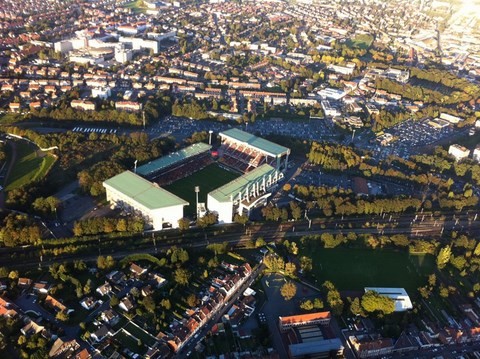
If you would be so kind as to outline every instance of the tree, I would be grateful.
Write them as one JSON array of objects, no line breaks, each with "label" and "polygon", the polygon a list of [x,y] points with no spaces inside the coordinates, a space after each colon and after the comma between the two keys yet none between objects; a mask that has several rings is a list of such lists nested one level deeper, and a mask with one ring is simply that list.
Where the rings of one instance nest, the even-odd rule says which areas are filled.
[{"label": "tree", "polygon": [[55,318],[59,320],[60,321],[64,322],[68,321],[69,317],[69,316],[66,311],[60,311],[56,314]]},{"label": "tree", "polygon": [[156,305],[152,297],[151,296],[147,296],[143,299],[142,304],[143,306],[148,312],[153,313],[155,312]]},{"label": "tree", "polygon": [[195,306],[197,303],[197,298],[195,294],[191,294],[187,297],[186,301],[190,308],[191,307],[195,307]]},{"label": "tree", "polygon": [[190,223],[189,219],[184,217],[182,219],[181,217],[178,221],[179,230],[181,231],[185,231],[189,229]]},{"label": "tree", "polygon": [[451,252],[451,247],[449,246],[445,246],[440,250],[436,260],[437,266],[439,269],[443,269],[449,261],[452,253]]},{"label": "tree", "polygon": [[306,311],[314,310],[313,309],[314,307],[312,301],[310,300],[305,300],[300,304],[300,308]]},{"label": "tree", "polygon": [[234,218],[234,222],[242,225],[245,226],[249,219],[247,215],[243,214],[242,215],[236,214],[235,214]]},{"label": "tree", "polygon": [[313,262],[311,258],[305,256],[301,256],[303,257],[300,257],[300,267],[303,272],[311,271],[313,267]]},{"label": "tree", "polygon": [[367,312],[381,312],[384,314],[390,314],[394,312],[395,308],[394,300],[388,297],[381,295],[374,291],[367,291],[362,297],[361,304],[362,308]]},{"label": "tree", "polygon": [[330,307],[332,310],[333,314],[338,315],[339,315],[343,312],[344,304],[339,292],[333,284],[333,283],[329,281],[325,281],[322,286],[327,293],[327,302]]},{"label": "tree", "polygon": [[357,296],[350,304],[350,311],[353,315],[357,316],[362,314],[363,312],[360,302],[360,300]]},{"label": "tree", "polygon": [[433,272],[433,274],[429,275],[428,280],[428,284],[433,287],[436,285],[436,276]]},{"label": "tree", "polygon": [[116,295],[112,295],[111,299],[110,300],[110,305],[112,308],[118,305],[119,303],[119,299]]},{"label": "tree", "polygon": [[101,270],[106,270],[111,268],[115,265],[115,261],[112,256],[106,256],[108,257],[100,256],[97,259],[97,267]]},{"label": "tree", "polygon": [[257,248],[265,246],[266,244],[265,239],[264,241],[263,237],[258,237],[255,242],[255,247]]},{"label": "tree", "polygon": [[185,269],[181,268],[179,268],[175,270],[174,275],[174,279],[177,284],[184,286],[188,285],[191,274]]},{"label": "tree", "polygon": [[295,283],[293,282],[289,281],[285,283],[284,283],[281,288],[280,290],[282,297],[283,295],[284,300],[288,301],[292,299],[296,294],[297,290],[297,287]]}]

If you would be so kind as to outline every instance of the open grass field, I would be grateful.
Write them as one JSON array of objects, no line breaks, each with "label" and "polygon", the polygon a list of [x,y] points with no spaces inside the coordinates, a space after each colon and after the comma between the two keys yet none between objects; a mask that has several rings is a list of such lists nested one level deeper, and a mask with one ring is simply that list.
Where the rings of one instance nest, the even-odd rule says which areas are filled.
[{"label": "open grass field", "polygon": [[346,44],[350,47],[355,48],[362,49],[366,49],[370,47],[373,42],[374,38],[370,35],[366,34],[360,34],[351,39],[347,40]]},{"label": "open grass field", "polygon": [[319,247],[305,254],[310,256],[313,260],[313,270],[320,284],[329,279],[341,290],[362,291],[365,286],[390,287],[403,287],[412,295],[421,286],[426,284],[428,274],[434,273],[435,263],[434,257],[430,255],[410,255],[406,252],[386,250],[375,250],[351,248],[343,248],[325,249]]},{"label": "open grass field", "polygon": [[143,1],[144,0],[135,0],[123,5],[123,7],[132,9],[132,11],[136,13],[145,12],[145,5]]},{"label": "open grass field", "polygon": [[190,203],[185,209],[185,214],[190,216],[195,214],[196,195],[194,190],[196,185],[200,187],[199,198],[199,202],[207,202],[207,194],[213,190],[239,177],[239,174],[225,170],[216,164],[211,164],[203,169],[185,178],[179,180],[165,187],[166,190],[171,192]]},{"label": "open grass field", "polygon": [[7,190],[15,189],[23,186],[35,180],[39,180],[46,175],[55,162],[56,158],[49,154],[39,155],[35,147],[25,141],[16,141],[17,154],[17,158],[8,179]]}]

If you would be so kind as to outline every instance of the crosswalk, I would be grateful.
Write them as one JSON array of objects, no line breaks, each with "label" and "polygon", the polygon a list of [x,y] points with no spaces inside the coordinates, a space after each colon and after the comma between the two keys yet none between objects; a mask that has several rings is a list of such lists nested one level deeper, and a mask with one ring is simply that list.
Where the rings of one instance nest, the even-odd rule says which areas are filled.
[{"label": "crosswalk", "polygon": [[80,127],[76,127],[71,131],[75,132],[86,133],[90,133],[109,134],[113,134],[117,133],[117,130],[115,129],[96,128]]}]

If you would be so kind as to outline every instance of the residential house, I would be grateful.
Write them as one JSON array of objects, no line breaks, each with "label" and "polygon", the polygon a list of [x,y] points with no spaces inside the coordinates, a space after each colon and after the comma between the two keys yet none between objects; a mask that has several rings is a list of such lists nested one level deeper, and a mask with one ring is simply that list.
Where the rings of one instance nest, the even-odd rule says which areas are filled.
[{"label": "residential house", "polygon": [[45,305],[53,309],[57,312],[67,311],[67,310],[66,306],[51,296],[49,295],[48,294],[45,300]]},{"label": "residential house", "polygon": [[108,309],[104,311],[100,314],[100,316],[101,320],[107,324],[111,326],[113,326],[119,322],[120,316],[112,309]]},{"label": "residential house", "polygon": [[139,277],[146,273],[147,273],[147,269],[139,266],[134,263],[133,262],[130,266],[130,271],[135,277]]},{"label": "residential house", "polygon": [[67,341],[60,338],[58,338],[54,343],[51,348],[49,352],[49,357],[54,359],[67,358],[72,358],[73,354],[81,347],[75,339]]},{"label": "residential house", "polygon": [[37,294],[47,294],[49,290],[50,286],[47,282],[37,282],[33,284],[33,292]]},{"label": "residential house", "polygon": [[129,297],[125,297],[120,301],[119,305],[119,309],[120,308],[126,312],[128,312],[134,308],[134,304],[132,302]]},{"label": "residential house", "polygon": [[27,324],[20,330],[22,334],[28,338],[29,337],[39,333],[45,329],[44,327],[39,325],[35,322],[33,321],[31,321]]},{"label": "residential house", "polygon": [[112,290],[112,286],[108,283],[107,282],[97,288],[96,291],[99,295],[104,296],[110,294]]},{"label": "residential house", "polygon": [[22,289],[26,289],[30,287],[32,283],[32,280],[28,278],[19,278],[17,283],[18,287]]},{"label": "residential house", "polygon": [[90,334],[90,338],[96,342],[100,342],[101,341],[108,336],[108,337],[113,336],[114,333],[112,332],[110,328],[105,325],[102,325],[101,327],[94,332]]},{"label": "residential house", "polygon": [[98,301],[93,298],[94,297],[90,297],[92,296],[84,298],[82,301],[80,301],[81,306],[87,310],[89,310],[93,309],[98,302]]}]

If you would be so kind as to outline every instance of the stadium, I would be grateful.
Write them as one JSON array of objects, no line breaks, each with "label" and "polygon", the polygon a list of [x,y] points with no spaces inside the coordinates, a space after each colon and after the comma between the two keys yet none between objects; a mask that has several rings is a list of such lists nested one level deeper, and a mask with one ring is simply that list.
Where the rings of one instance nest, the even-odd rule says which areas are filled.
[{"label": "stadium", "polygon": [[219,134],[221,144],[218,150],[218,160],[212,156],[212,146],[202,143],[197,143],[170,154],[151,161],[135,168],[134,172],[127,171],[107,180],[103,183],[107,193],[107,199],[113,208],[119,208],[141,215],[154,230],[178,227],[178,220],[185,216],[194,217],[203,216],[207,210],[217,214],[219,223],[232,223],[236,213],[249,215],[253,208],[266,204],[271,191],[283,178],[283,170],[287,167],[290,149],[237,129],[230,129]]}]

